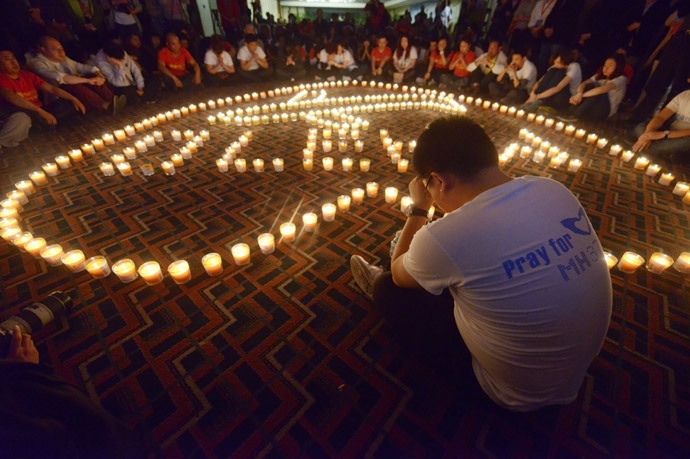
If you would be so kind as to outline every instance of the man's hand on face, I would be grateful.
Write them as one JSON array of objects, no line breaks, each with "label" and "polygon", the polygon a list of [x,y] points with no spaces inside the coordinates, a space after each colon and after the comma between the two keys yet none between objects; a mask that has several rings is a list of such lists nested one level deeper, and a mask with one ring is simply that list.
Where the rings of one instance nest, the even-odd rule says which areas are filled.
[{"label": "man's hand on face", "polygon": [[[421,178],[415,177],[409,184],[410,196],[413,202],[414,206],[425,210],[429,209],[433,203],[433,199],[427,190],[427,186]],[[431,178],[426,180],[432,180]]]},{"label": "man's hand on face", "polygon": [[6,357],[11,360],[15,360],[25,362],[39,364],[39,354],[30,335],[22,334],[19,327],[15,326],[13,330],[12,340],[11,338],[10,348]]}]

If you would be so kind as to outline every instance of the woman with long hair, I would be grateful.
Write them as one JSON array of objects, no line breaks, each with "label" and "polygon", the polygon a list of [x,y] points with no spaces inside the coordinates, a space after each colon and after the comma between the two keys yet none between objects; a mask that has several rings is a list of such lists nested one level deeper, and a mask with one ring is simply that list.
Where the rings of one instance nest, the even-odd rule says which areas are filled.
[{"label": "woman with long hair", "polygon": [[622,55],[617,54],[606,59],[602,68],[599,72],[583,82],[578,86],[577,93],[568,99],[573,108],[572,114],[579,119],[586,119],[592,121],[602,121],[615,114],[625,95],[627,81],[623,71],[625,64]]},{"label": "woman with long hair", "polygon": [[[403,35],[399,38],[398,45],[393,56],[393,67],[392,71],[394,79],[395,80],[400,82],[409,80],[414,77],[414,69],[418,55],[415,47],[411,45],[408,35]],[[402,77],[395,78],[395,73],[402,74]]]}]

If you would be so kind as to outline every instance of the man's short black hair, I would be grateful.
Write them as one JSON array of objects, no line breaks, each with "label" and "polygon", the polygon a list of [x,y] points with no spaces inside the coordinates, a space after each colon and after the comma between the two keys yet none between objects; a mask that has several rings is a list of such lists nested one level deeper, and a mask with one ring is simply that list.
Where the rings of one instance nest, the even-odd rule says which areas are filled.
[{"label": "man's short black hair", "polygon": [[481,126],[468,117],[462,116],[448,116],[437,119],[430,123],[418,138],[416,147],[413,153],[412,164],[419,177],[427,178],[431,172],[448,173],[462,179],[471,179],[477,176],[482,170],[498,164],[498,156],[497,151],[493,143]]},{"label": "man's short black hair", "polygon": [[245,40],[246,44],[252,43],[254,42],[258,42],[257,36],[252,34],[245,36]]},{"label": "man's short black hair", "polygon": [[103,47],[103,52],[109,57],[119,60],[123,59],[125,52],[123,46],[116,42],[110,41],[105,43]]}]

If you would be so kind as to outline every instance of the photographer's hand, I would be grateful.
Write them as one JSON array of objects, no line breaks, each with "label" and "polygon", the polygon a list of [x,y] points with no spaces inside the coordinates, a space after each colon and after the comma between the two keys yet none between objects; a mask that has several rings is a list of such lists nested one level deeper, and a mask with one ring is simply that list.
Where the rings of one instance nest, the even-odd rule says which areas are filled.
[{"label": "photographer's hand", "polygon": [[30,335],[22,335],[19,326],[14,326],[12,338],[7,356],[8,359],[38,364],[39,362],[39,354]]}]

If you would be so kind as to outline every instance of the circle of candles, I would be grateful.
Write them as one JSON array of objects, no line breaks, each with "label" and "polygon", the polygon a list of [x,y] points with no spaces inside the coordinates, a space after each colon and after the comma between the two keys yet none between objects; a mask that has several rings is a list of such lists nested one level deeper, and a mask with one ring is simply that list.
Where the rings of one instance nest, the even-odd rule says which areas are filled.
[{"label": "circle of candles", "polygon": [[88,259],[85,264],[87,271],[95,278],[105,278],[112,272],[105,257],[101,256],[95,256]]},{"label": "circle of candles", "polygon": [[604,252],[604,258],[606,263],[609,270],[613,268],[618,262],[618,258],[616,257],[612,254],[608,252]]},{"label": "circle of candles", "polygon": [[361,204],[363,201],[365,193],[365,190],[361,188],[355,188],[351,191],[352,201],[355,205]]},{"label": "circle of candles", "polygon": [[295,238],[296,228],[295,223],[287,222],[289,223],[284,223],[280,225],[280,231],[282,239],[286,242],[293,242]]},{"label": "circle of candles", "polygon": [[188,262],[184,260],[176,260],[169,265],[167,269],[168,273],[172,278],[175,283],[179,285],[188,282],[191,278],[191,273]]},{"label": "circle of candles", "polygon": [[395,187],[386,187],[384,191],[385,202],[388,203],[395,203],[397,199],[398,193],[398,189]]},{"label": "circle of candles", "polygon": [[69,156],[64,155],[60,155],[55,158],[55,160],[57,164],[61,169],[65,169],[69,168],[71,164]]},{"label": "circle of candles", "polygon": [[231,253],[235,262],[239,266],[249,264],[250,260],[250,249],[248,245],[244,243],[239,243],[234,245],[233,245],[231,249]]},{"label": "circle of candles", "polygon": [[323,157],[322,160],[323,167],[325,171],[331,171],[333,168],[333,158],[331,157]]},{"label": "circle of candles", "polygon": [[144,176],[150,176],[154,175],[154,168],[152,164],[146,163],[147,164],[142,164],[140,165],[140,169]]},{"label": "circle of candles", "polygon": [[670,185],[670,183],[674,180],[675,176],[671,173],[662,173],[658,180],[659,185],[660,184],[666,186]]},{"label": "circle of candles", "polygon": [[366,191],[367,197],[373,198],[377,196],[379,187],[378,183],[374,182],[368,182],[366,185]]},{"label": "circle of candles", "polygon": [[637,158],[634,164],[634,168],[640,170],[646,169],[649,164],[650,160],[647,158],[643,156]]},{"label": "circle of candles", "polygon": [[648,261],[646,266],[647,270],[653,273],[658,274],[662,273],[671,266],[674,262],[673,258],[663,253],[659,252],[654,252],[650,257]]},{"label": "circle of candles", "polygon": [[207,254],[203,256],[201,260],[204,268],[206,272],[209,276],[217,276],[221,274],[223,270],[222,259],[218,253],[213,252]]},{"label": "circle of candles", "polygon": [[29,178],[34,182],[34,184],[38,186],[47,184],[46,173],[41,171],[35,171],[29,174]]},{"label": "circle of candles", "polygon": [[125,283],[129,283],[137,279],[138,275],[135,263],[130,259],[122,259],[112,265],[112,272],[114,272],[121,282]]},{"label": "circle of candles", "polygon": [[264,162],[262,159],[258,158],[257,158],[252,161],[252,162],[254,169],[257,172],[263,172],[264,168]]},{"label": "circle of candles", "polygon": [[353,159],[348,157],[349,158],[343,158],[341,161],[343,171],[352,171],[353,163]]},{"label": "circle of candles", "polygon": [[628,251],[623,254],[618,264],[618,269],[623,272],[629,274],[633,273],[646,261],[643,257],[633,252]]},{"label": "circle of candles", "polygon": [[46,247],[40,251],[40,255],[49,265],[53,266],[57,266],[61,264],[61,258],[63,254],[63,248],[58,244],[51,244]]},{"label": "circle of candles", "polygon": [[335,219],[336,207],[333,203],[327,203],[322,205],[322,212],[323,220],[329,222],[334,220]]},{"label": "circle of candles", "polygon": [[674,269],[679,272],[685,274],[690,274],[690,252],[683,252],[678,257],[673,265]]},{"label": "circle of candles", "polygon": [[18,190],[14,190],[12,191],[7,193],[6,195],[8,199],[13,199],[17,201],[21,205],[25,205],[28,203],[28,199],[26,195],[23,191]]},{"label": "circle of candles", "polygon": [[351,197],[347,195],[340,195],[337,199],[338,210],[342,211],[340,212],[345,212],[349,211],[351,203]]},{"label": "circle of candles", "polygon": [[35,237],[30,240],[24,245],[24,249],[29,253],[36,258],[40,258],[40,253],[47,245],[46,240],[43,238],[38,237],[38,238]]},{"label": "circle of candles", "polygon": [[26,251],[24,246],[31,240],[33,239],[32,233],[28,232],[21,232],[11,239],[12,244],[18,247],[22,251]]},{"label": "circle of candles", "polygon": [[163,274],[160,267],[159,263],[155,261],[149,261],[141,265],[138,269],[138,273],[144,280],[147,285],[154,285],[160,283],[163,279]]},{"label": "circle of candles", "polygon": [[70,251],[63,254],[61,258],[61,262],[66,266],[73,272],[78,272],[83,270],[85,266],[85,257],[83,252],[79,249],[75,249]]},{"label": "circle of candles", "polygon": [[269,233],[263,233],[258,236],[257,240],[262,254],[269,254],[274,252],[275,248],[275,239],[273,234]]},{"label": "circle of candles", "polygon": [[274,169],[276,172],[280,172],[284,170],[284,160],[281,158],[274,158],[272,161]]},{"label": "circle of candles", "polygon": [[316,214],[312,212],[309,212],[304,214],[302,218],[305,232],[310,232],[314,231],[315,228],[318,220],[318,218]]},{"label": "circle of candles", "polygon": [[645,173],[645,175],[652,177],[654,177],[660,172],[661,168],[661,166],[657,164],[653,164],[649,165]]},{"label": "circle of candles", "polygon": [[175,173],[175,167],[173,163],[169,161],[164,161],[160,164],[166,176],[167,175],[174,175]]}]

